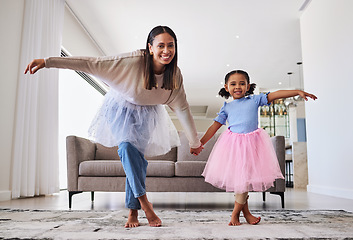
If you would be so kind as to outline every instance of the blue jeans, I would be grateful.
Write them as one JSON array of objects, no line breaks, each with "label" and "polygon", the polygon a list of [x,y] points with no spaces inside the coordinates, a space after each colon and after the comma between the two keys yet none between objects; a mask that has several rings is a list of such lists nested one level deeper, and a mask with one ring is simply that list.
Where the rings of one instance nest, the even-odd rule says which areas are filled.
[{"label": "blue jeans", "polygon": [[141,206],[138,197],[142,196],[146,194],[145,185],[147,167],[148,163],[141,152],[138,151],[131,143],[127,142],[122,142],[118,147],[118,153],[122,163],[126,176],[125,193],[126,191],[125,206],[130,209],[141,209]]}]

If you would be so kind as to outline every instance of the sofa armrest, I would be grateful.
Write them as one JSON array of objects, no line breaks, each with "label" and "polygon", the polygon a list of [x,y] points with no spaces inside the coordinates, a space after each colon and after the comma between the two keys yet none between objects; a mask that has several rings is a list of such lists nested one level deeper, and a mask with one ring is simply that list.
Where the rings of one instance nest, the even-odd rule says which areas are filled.
[{"label": "sofa armrest", "polygon": [[67,136],[66,140],[67,162],[67,177],[68,191],[78,191],[79,164],[83,161],[89,160],[93,160],[95,158],[96,144],[87,139],[75,136]]},{"label": "sofa armrest", "polygon": [[283,175],[284,177],[285,175],[285,140],[284,136],[273,136],[275,137],[271,137],[271,140],[277,156],[279,163],[280,168]]}]

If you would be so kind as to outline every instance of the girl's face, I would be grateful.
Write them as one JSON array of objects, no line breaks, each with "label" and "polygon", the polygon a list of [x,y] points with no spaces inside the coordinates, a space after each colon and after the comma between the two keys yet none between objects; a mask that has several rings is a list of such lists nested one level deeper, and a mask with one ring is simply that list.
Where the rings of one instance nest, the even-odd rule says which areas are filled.
[{"label": "girl's face", "polygon": [[250,86],[247,81],[245,77],[241,74],[235,73],[230,76],[227,83],[224,86],[227,92],[229,92],[233,99],[238,99],[243,98],[248,90],[249,90]]},{"label": "girl's face", "polygon": [[175,43],[174,39],[170,34],[166,33],[161,33],[155,37],[152,46],[149,42],[149,49],[150,53],[153,53],[153,65],[155,73],[159,74],[163,72],[164,72],[165,66],[166,65],[170,63],[173,59],[175,55]]}]

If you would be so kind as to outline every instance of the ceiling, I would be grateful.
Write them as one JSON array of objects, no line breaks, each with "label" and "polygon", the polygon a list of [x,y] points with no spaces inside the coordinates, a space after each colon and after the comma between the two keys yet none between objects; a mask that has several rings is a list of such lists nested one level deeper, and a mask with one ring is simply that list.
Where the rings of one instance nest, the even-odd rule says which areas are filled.
[{"label": "ceiling", "polygon": [[184,84],[189,102],[193,107],[194,111],[209,118],[213,118],[225,99],[216,96],[219,90],[223,86],[224,76],[230,71],[236,69],[242,69],[248,72],[252,82],[256,83],[259,90],[264,91],[293,88],[302,88],[301,77],[302,69],[305,65],[297,65],[298,61],[302,63],[300,37],[300,21],[301,9],[310,1],[306,0],[181,0],[174,1],[165,0],[66,0],[67,4],[101,49],[103,55],[113,55],[140,49],[145,47],[147,35],[152,28],[158,25],[166,25],[172,28],[178,39],[178,64],[184,77]]}]

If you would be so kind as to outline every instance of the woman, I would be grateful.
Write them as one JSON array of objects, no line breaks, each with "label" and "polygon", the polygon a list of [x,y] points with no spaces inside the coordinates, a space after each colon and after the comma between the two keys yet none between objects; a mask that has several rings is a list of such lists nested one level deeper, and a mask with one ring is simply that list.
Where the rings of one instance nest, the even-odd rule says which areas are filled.
[{"label": "woman", "polygon": [[182,75],[177,65],[177,40],[173,31],[168,26],[157,26],[151,30],[147,38],[146,49],[116,56],[95,58],[89,57],[52,57],[44,59],[35,59],[25,68],[25,73],[33,74],[41,68],[62,68],[82,71],[93,75],[101,79],[110,86],[111,90],[106,94],[103,104],[92,124],[89,131],[95,141],[109,147],[118,146],[118,151],[126,176],[126,195],[125,206],[130,209],[128,219],[124,227],[139,227],[138,214],[138,209],[142,209],[145,213],[150,226],[159,227],[162,222],[155,213],[151,204],[146,197],[145,185],[147,162],[143,155],[160,155],[166,153],[173,147],[179,144],[178,135],[163,105],[168,105],[177,115],[184,129],[193,153],[199,153],[202,147],[198,138],[195,126],[185,94]]}]

